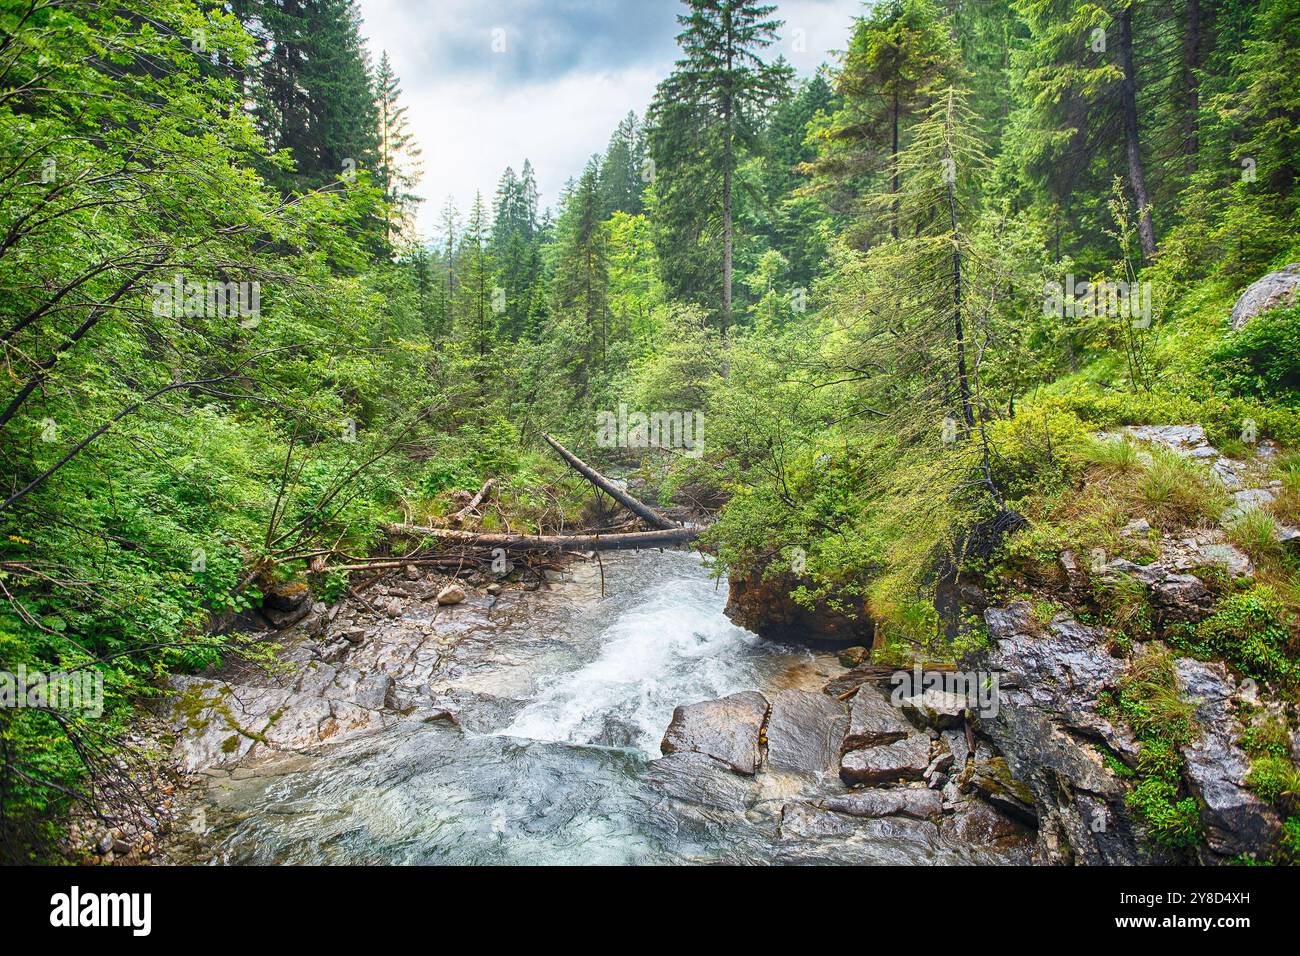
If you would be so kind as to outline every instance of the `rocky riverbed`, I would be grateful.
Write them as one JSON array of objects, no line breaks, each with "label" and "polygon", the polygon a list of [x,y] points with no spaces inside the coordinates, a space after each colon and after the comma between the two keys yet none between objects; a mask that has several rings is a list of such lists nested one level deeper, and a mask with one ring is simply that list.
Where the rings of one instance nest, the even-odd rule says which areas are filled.
[{"label": "rocky riverbed", "polygon": [[858,682],[833,654],[767,642],[734,625],[722,614],[727,588],[710,578],[698,555],[669,552],[605,557],[603,598],[597,562],[580,562],[539,590],[491,587],[490,579],[463,579],[464,600],[438,604],[445,578],[400,574],[331,610],[316,606],[279,637],[284,668],[278,674],[247,668],[176,679],[170,715],[175,731],[174,757],[192,782],[192,801],[162,858],[172,862],[711,862],[1022,863],[1031,859],[1034,813],[981,783],[1006,774],[988,741],[892,705],[878,683]]}]

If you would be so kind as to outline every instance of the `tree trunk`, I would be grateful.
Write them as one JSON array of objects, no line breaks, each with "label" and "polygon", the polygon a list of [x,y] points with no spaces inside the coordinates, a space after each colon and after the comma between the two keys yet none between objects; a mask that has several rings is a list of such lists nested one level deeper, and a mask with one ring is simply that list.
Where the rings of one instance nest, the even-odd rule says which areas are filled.
[{"label": "tree trunk", "polygon": [[955,190],[955,170],[952,170],[952,181],[947,182],[947,196],[950,216],[952,252],[951,259],[951,278],[953,285],[953,324],[956,348],[959,394],[963,418],[968,429],[975,426],[972,404],[972,392],[969,379],[965,349],[963,316],[961,256]]},{"label": "tree trunk", "polygon": [[1186,22],[1184,38],[1183,79],[1185,100],[1183,125],[1184,151],[1184,173],[1190,176],[1196,170],[1196,157],[1199,145],[1197,126],[1199,103],[1198,79],[1196,72],[1200,65],[1201,35],[1202,30],[1200,0],[1187,0]]},{"label": "tree trunk", "polygon": [[[507,551],[525,552],[602,551],[684,546],[694,540],[700,533],[700,529],[679,527],[653,531],[606,534],[548,535],[526,535],[491,533],[476,533],[467,531],[425,528],[401,524],[387,525],[389,533],[400,535],[421,536],[451,543],[486,549],[500,548]],[[415,563],[409,560],[401,563]]]},{"label": "tree trunk", "polygon": [[666,518],[598,473],[546,433],[541,436],[572,467],[585,478],[635,515],[655,527],[661,529],[679,529],[680,526]]},{"label": "tree trunk", "polygon": [[495,479],[488,479],[481,487],[478,492],[465,507],[456,512],[450,519],[452,523],[459,524],[467,518],[475,511],[495,484]]},{"label": "tree trunk", "polygon": [[891,165],[892,169],[891,188],[892,201],[891,206],[891,220],[890,231],[892,239],[897,240],[899,236],[898,223],[900,212],[899,204],[900,180],[898,165],[899,143],[899,113],[900,107],[898,90],[895,88],[892,101],[892,132]]},{"label": "tree trunk", "polygon": [[1138,229],[1144,260],[1150,261],[1155,255],[1157,250],[1150,206],[1141,156],[1136,99],[1137,82],[1133,56],[1131,7],[1125,7],[1119,19],[1119,41],[1123,80],[1121,86],[1121,106],[1132,190],[1139,214]]},{"label": "tree trunk", "polygon": [[732,272],[733,268],[732,203],[732,144],[730,102],[724,107],[725,143],[724,149],[723,192],[723,276],[721,330],[722,337],[725,339],[731,318],[732,310]]}]

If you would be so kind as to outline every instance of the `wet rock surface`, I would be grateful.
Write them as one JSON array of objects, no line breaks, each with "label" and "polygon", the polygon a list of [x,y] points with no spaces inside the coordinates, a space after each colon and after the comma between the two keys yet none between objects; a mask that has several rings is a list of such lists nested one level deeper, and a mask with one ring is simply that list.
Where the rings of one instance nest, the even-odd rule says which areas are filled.
[{"label": "wet rock surface", "polygon": [[910,736],[890,744],[876,745],[846,753],[841,763],[841,778],[848,784],[874,784],[910,780],[921,780],[930,762],[930,740],[926,734],[915,733]]},{"label": "wet rock surface", "polygon": [[765,638],[783,643],[846,647],[856,645],[870,646],[875,631],[861,598],[842,597],[850,606],[847,613],[820,599],[809,609],[791,599],[790,592],[797,586],[797,580],[787,574],[766,575],[756,573],[750,576],[729,578],[726,614],[733,622]]},{"label": "wet rock surface", "polygon": [[766,734],[768,764],[775,768],[806,773],[835,772],[842,742],[849,725],[848,709],[840,702],[823,694],[797,690],[782,690],[772,696]]},{"label": "wet rock surface", "polygon": [[1101,693],[1119,680],[1124,664],[1109,654],[1104,633],[1061,614],[1046,628],[1036,621],[1027,602],[987,610],[985,620],[993,647],[983,664],[999,674],[1001,693],[997,716],[979,716],[976,727],[1000,750],[1005,768],[977,757],[969,771],[987,796],[998,794],[1007,810],[1031,799],[1038,827],[1035,860],[1046,863],[1130,864],[1148,861],[1148,855],[1135,836],[1124,801],[1126,786],[1105,764],[1097,742],[1120,754],[1136,755],[1139,748],[1131,733],[1098,714]]},{"label": "wet rock surface", "polygon": [[666,755],[684,751],[702,754],[720,761],[738,773],[752,775],[757,771],[761,758],[760,737],[768,709],[768,702],[760,693],[750,691],[732,695],[722,699],[678,706],[661,744],[662,752]]},{"label": "wet rock surface", "polygon": [[1183,748],[1187,782],[1202,808],[1201,816],[1209,851],[1214,855],[1231,858],[1270,846],[1277,837],[1281,822],[1274,808],[1244,786],[1250,763],[1240,744],[1240,727],[1232,711],[1236,685],[1222,664],[1182,658],[1177,661],[1176,672],[1180,691],[1184,697],[1196,703],[1195,717],[1200,730],[1194,740]]},{"label": "wet rock surface", "polygon": [[942,797],[937,791],[923,788],[908,787],[889,789],[872,789],[855,791],[842,795],[823,798],[814,804],[819,808],[855,817],[878,817],[899,815],[922,820],[937,819],[942,812]]}]

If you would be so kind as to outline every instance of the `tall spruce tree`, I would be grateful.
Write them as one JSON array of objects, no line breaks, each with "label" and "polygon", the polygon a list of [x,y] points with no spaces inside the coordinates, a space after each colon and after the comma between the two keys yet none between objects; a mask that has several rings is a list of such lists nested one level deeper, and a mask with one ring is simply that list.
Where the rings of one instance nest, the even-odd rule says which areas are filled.
[{"label": "tall spruce tree", "polygon": [[271,165],[265,171],[282,189],[317,189],[354,170],[375,169],[379,158],[379,111],[360,29],[361,18],[354,0],[233,0],[232,8],[256,41],[257,49],[248,71],[257,128],[275,149],[290,149],[296,166],[290,175]]},{"label": "tall spruce tree", "polygon": [[395,236],[409,235],[413,228],[416,209],[421,199],[413,193],[421,175],[420,148],[409,128],[406,105],[402,104],[400,83],[386,51],[382,53],[375,77],[375,90],[378,113],[378,137],[377,178],[389,204],[388,237],[390,244]]},{"label": "tall spruce tree", "polygon": [[[656,187],[662,231],[658,246],[676,291],[717,310],[720,331],[725,335],[732,317],[733,205],[737,169],[745,152],[756,145],[761,119],[770,105],[787,92],[792,71],[781,59],[768,63],[760,55],[775,42],[782,21],[772,18],[775,6],[740,0],[685,0],[689,13],[677,17],[684,30],[677,38],[684,54],[671,75],[660,84],[650,109],[650,142],[656,173],[663,181]],[[710,281],[700,273],[712,271],[716,258],[711,248],[717,242],[718,280]],[[716,289],[718,302],[710,301]]]},{"label": "tall spruce tree", "polygon": [[[866,246],[874,236],[874,224],[859,220],[860,202],[885,180],[888,191],[897,198],[900,188],[898,160],[910,127],[930,107],[937,87],[957,69],[957,52],[940,11],[931,0],[890,0],[875,6],[857,21],[843,63],[835,76],[835,89],[843,103],[816,135],[819,146],[818,158],[806,168],[815,175],[816,186],[834,211],[867,227],[851,237],[855,245]],[[890,236],[899,238],[899,206],[896,198],[885,212]]]}]

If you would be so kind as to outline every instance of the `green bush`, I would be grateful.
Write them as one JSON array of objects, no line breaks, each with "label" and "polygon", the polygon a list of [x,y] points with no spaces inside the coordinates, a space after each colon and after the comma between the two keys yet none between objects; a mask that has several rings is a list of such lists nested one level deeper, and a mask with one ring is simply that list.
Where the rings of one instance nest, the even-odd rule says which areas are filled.
[{"label": "green bush", "polygon": [[1230,395],[1272,400],[1292,404],[1300,403],[1300,308],[1271,310],[1254,318],[1243,327],[1226,335],[1208,356],[1206,370],[1209,377],[1220,384]]},{"label": "green bush", "polygon": [[1248,677],[1266,680],[1292,681],[1297,673],[1297,665],[1289,654],[1290,635],[1286,622],[1286,610],[1271,587],[1257,583],[1248,590],[1223,598],[1212,613],[1195,627],[1192,649],[1201,654],[1220,658]]},{"label": "green bush", "polygon": [[1253,761],[1245,782],[1253,790],[1265,799],[1275,803],[1285,797],[1293,799],[1300,795],[1300,776],[1289,758],[1270,755],[1257,758]]}]

